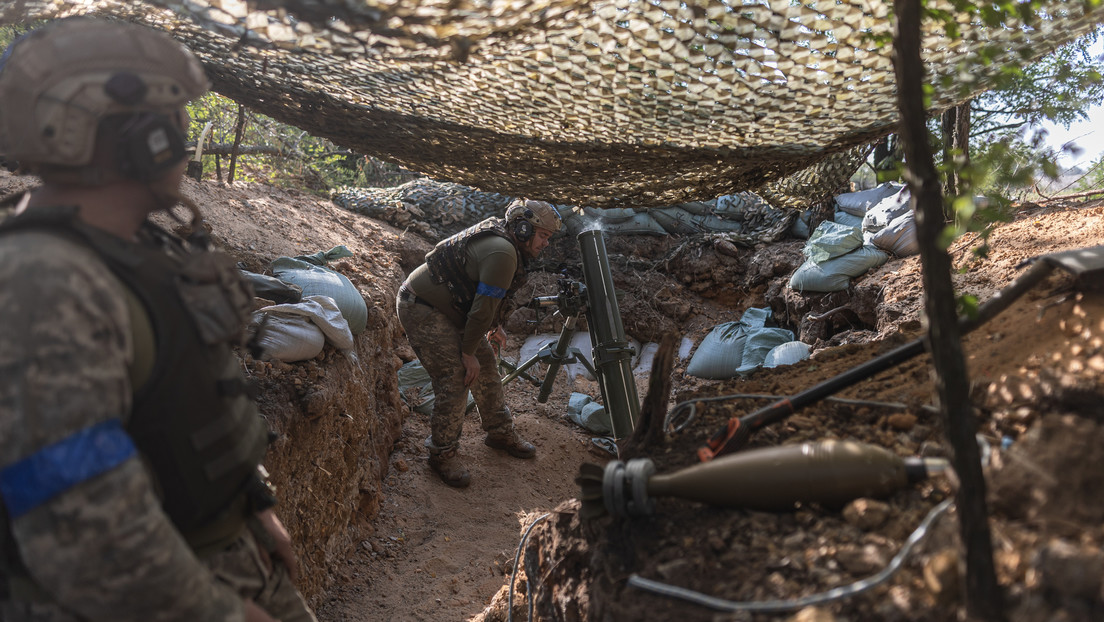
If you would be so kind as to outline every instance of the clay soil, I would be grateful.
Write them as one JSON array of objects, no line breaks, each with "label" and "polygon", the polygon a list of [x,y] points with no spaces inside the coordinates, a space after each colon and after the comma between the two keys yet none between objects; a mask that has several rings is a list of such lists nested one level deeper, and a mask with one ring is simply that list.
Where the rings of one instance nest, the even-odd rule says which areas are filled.
[{"label": "clay soil", "polygon": [[[864,620],[943,621],[965,616],[965,566],[956,510],[941,516],[894,574],[860,595],[768,613],[727,612],[629,587],[632,574],[735,602],[790,601],[853,583],[881,571],[934,506],[955,496],[956,479],[942,474],[879,499],[863,499],[834,508],[802,503],[783,513],[717,508],[678,498],[659,498],[653,517],[580,519],[576,475],[582,462],[604,464],[612,457],[564,416],[571,391],[601,396],[596,383],[561,372],[547,402],[537,402],[537,388],[521,379],[506,386],[520,433],[539,447],[536,460],[519,461],[485,447],[474,411],[465,422],[461,451],[474,477],[466,491],[445,487],[427,467],[423,446],[429,422],[400,398],[394,371],[413,356],[393,315],[396,287],[435,242],[338,208],[323,197],[264,185],[187,181],[184,192],[202,206],[215,241],[257,273],[280,255],[310,254],[344,243],[354,254],[333,266],[351,279],[369,304],[369,327],[357,339],[353,357],[328,348],[314,360],[287,364],[243,358],[243,369],[262,384],[262,412],[278,436],[267,462],[282,491],[279,511],[295,538],[303,569],[302,589],[323,620],[521,620],[559,620]],[[964,345],[981,436],[989,459],[985,469],[996,569],[1011,620],[1104,620],[1104,497],[1100,493],[1104,470],[1104,297],[1058,272],[966,338]],[[714,324],[739,318],[748,307],[771,306],[778,321],[816,347],[812,358],[793,366],[760,370],[743,379],[708,381],[684,375],[687,358],[674,359],[667,407],[695,398],[739,394],[792,395],[922,335],[919,258],[892,259],[836,295],[799,296],[785,288],[786,277],[801,261],[799,239],[750,250],[701,240],[624,237],[607,241],[627,332],[642,342],[657,341],[667,332],[699,342]],[[921,355],[845,390],[837,396],[864,402],[825,401],[753,434],[749,448],[827,439],[855,439],[907,456],[946,457],[951,453],[938,412],[929,356]],[[1021,261],[1041,254],[1104,243],[1104,204],[1053,202],[1021,205],[1013,220],[995,230],[987,259],[974,259],[975,237],[962,238],[952,248],[957,290],[985,300],[1017,277]],[[765,405],[762,399],[733,398],[699,404],[693,420],[646,452],[663,474],[696,464],[695,450],[729,419]],[[521,297],[554,293],[560,273],[579,279],[575,242],[562,238],[535,267],[538,271]],[[526,334],[558,331],[557,321],[523,309],[510,318],[507,357],[516,359]],[[36,183],[0,171],[0,197]],[[636,379],[641,398],[648,392],[648,376]]]}]

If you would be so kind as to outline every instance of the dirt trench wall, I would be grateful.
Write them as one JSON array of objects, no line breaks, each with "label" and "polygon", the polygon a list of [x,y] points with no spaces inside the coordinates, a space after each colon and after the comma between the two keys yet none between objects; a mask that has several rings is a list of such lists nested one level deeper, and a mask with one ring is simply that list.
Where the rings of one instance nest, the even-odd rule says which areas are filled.
[{"label": "dirt trench wall", "polygon": [[266,463],[281,498],[277,511],[295,542],[302,572],[298,586],[308,599],[324,591],[335,577],[335,571],[363,539],[362,531],[379,512],[382,482],[393,445],[400,435],[403,410],[399,402],[394,351],[396,318],[376,312],[378,322],[356,338],[356,359],[327,347],[321,358],[290,365],[247,360],[247,370],[262,383],[261,409],[275,435]]}]

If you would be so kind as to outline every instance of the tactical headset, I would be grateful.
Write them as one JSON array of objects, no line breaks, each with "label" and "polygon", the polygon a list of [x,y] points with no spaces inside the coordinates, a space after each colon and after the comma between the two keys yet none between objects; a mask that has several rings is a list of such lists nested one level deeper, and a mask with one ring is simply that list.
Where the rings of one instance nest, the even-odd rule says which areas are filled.
[{"label": "tactical headset", "polygon": [[[120,127],[116,155],[119,172],[129,178],[145,182],[154,180],[186,158],[184,137],[178,124],[166,114],[154,112],[136,112]],[[119,72],[110,78],[103,88],[107,94],[120,103],[131,106],[141,103],[147,93],[147,87],[140,77],[130,72]]]},{"label": "tactical headset", "polygon": [[515,238],[520,242],[525,242],[532,238],[535,232],[535,228],[530,220],[536,216],[532,209],[526,207],[521,217],[516,219],[512,232]]}]

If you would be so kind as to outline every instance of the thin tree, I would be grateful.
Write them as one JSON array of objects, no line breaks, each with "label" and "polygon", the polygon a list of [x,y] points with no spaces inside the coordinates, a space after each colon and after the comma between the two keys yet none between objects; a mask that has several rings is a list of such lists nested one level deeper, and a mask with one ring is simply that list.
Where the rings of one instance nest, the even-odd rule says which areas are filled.
[{"label": "thin tree", "polygon": [[961,483],[956,495],[961,536],[966,549],[966,610],[972,618],[990,621],[1005,621],[1002,591],[996,579],[985,495],[985,485],[976,438],[977,422],[969,396],[969,382],[961,344],[961,334],[955,309],[950,256],[937,243],[945,224],[941,184],[929,145],[923,89],[923,67],[920,55],[921,0],[896,0],[894,54],[902,139],[907,167],[906,174],[916,215],[918,241],[923,269],[924,307],[928,322],[927,344],[932,356],[936,384],[945,427],[953,452],[952,462]]}]

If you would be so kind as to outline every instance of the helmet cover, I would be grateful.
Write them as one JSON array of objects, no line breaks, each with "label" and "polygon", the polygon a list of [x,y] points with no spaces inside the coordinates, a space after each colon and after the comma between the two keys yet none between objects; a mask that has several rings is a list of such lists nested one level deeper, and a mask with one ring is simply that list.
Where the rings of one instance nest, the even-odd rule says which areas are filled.
[{"label": "helmet cover", "polygon": [[526,220],[535,227],[541,228],[554,233],[562,227],[562,220],[556,209],[549,203],[542,201],[526,199],[515,199],[507,208],[505,216],[507,223],[513,223],[520,219]]},{"label": "helmet cover", "polygon": [[0,59],[0,153],[24,164],[81,167],[91,163],[99,120],[114,114],[140,112],[171,114],[207,91],[208,83],[201,65],[190,51],[164,33],[135,24],[83,17],[54,21],[15,40]]}]

